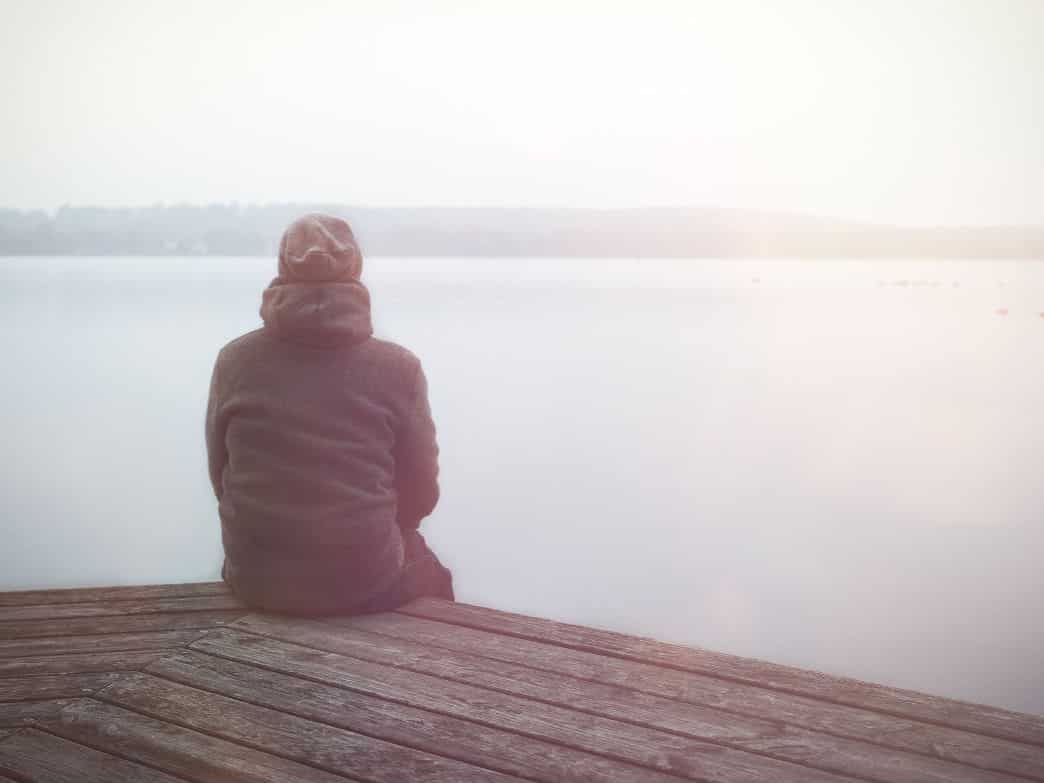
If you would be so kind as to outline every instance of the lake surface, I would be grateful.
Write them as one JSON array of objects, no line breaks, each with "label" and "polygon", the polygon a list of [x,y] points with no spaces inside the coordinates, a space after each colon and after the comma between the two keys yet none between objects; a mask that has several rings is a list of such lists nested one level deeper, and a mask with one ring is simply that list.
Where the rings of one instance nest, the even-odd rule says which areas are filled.
[{"label": "lake surface", "polygon": [[[1037,713],[1044,707],[1044,261],[784,261],[368,258],[363,277],[372,290],[377,334],[407,345],[424,360],[442,451],[443,501],[422,529],[453,572],[460,600],[667,639]],[[3,354],[0,589],[217,579],[221,554],[218,519],[204,464],[203,417],[212,362],[224,342],[259,325],[260,292],[274,273],[274,259],[178,258],[0,258],[0,348]]]}]

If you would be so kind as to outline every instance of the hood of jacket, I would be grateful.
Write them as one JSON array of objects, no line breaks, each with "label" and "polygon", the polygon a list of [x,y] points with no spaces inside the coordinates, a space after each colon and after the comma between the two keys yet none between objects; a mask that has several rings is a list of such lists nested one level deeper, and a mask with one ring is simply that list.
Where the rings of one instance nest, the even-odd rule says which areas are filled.
[{"label": "hood of jacket", "polygon": [[277,276],[263,293],[260,313],[266,328],[282,339],[312,345],[339,345],[357,343],[372,336],[372,328],[369,291],[359,280],[340,282],[292,282]]},{"label": "hood of jacket", "polygon": [[362,257],[350,228],[345,220],[326,214],[308,214],[293,222],[286,230],[280,242],[278,275],[263,293],[260,311],[265,327],[282,339],[313,345],[340,345],[358,342],[372,335],[369,292],[359,280],[362,266]]}]

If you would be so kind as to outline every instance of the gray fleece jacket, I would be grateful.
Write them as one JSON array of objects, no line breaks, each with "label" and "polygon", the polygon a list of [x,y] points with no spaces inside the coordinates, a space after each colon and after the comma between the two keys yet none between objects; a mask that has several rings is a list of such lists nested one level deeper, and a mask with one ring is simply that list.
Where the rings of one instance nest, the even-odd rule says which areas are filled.
[{"label": "gray fleece jacket", "polygon": [[346,223],[326,216],[308,216],[289,228],[280,249],[280,274],[264,292],[261,310],[264,327],[233,340],[220,351],[213,371],[205,427],[211,481],[219,503],[227,581],[245,602],[265,609],[302,614],[345,612],[394,584],[404,564],[402,529],[416,528],[438,502],[438,451],[421,362],[405,348],[372,337],[369,294],[358,278],[361,261]]}]

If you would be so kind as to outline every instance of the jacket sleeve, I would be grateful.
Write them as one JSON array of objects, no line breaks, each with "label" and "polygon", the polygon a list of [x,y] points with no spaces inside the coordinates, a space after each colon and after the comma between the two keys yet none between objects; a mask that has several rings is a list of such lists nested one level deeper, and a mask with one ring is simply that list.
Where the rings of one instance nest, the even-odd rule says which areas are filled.
[{"label": "jacket sleeve", "polygon": [[221,384],[219,378],[220,356],[214,367],[211,380],[205,424],[205,437],[208,459],[209,476],[216,497],[219,501],[223,493],[222,476],[228,457],[225,441],[225,428],[224,417],[220,415],[221,405]]},{"label": "jacket sleeve", "polygon": [[418,363],[412,391],[412,400],[407,409],[396,435],[395,457],[396,467],[396,488],[398,496],[398,524],[404,529],[415,529],[419,527],[421,520],[432,512],[439,498],[438,471],[438,459],[439,451],[429,403],[426,378]]}]

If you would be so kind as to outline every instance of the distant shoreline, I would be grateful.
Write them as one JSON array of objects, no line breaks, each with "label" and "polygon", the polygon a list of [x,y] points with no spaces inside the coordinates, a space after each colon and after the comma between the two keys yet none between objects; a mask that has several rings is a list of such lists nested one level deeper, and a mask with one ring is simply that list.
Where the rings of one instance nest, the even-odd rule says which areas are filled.
[{"label": "distant shoreline", "polygon": [[[828,253],[740,255],[723,255],[699,254],[677,255],[659,254],[609,255],[549,253],[509,255],[505,253],[420,253],[378,253],[364,252],[365,258],[416,259],[469,259],[496,262],[509,262],[530,259],[587,260],[685,261],[824,261],[879,261],[883,262],[914,261],[979,261],[983,263],[1009,261],[1044,262],[1044,254],[967,254],[937,255],[905,253],[882,254]],[[164,253],[100,252],[83,253],[51,252],[17,253],[0,251],[0,262],[9,259],[58,259],[136,259],[141,261],[171,259],[213,259],[270,260],[276,258],[276,253]]]},{"label": "distant shoreline", "polygon": [[369,208],[331,204],[217,205],[200,206],[158,206],[138,208],[62,207],[54,213],[0,209],[0,256],[274,256],[283,227],[303,213],[317,211],[339,214],[350,221],[367,256],[453,257],[697,258],[1044,259],[1044,226],[1005,226],[948,228],[879,226],[803,215],[742,210],[691,208],[625,209],[611,210],[532,208]]}]

